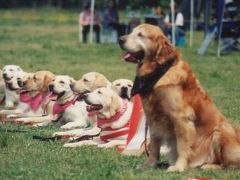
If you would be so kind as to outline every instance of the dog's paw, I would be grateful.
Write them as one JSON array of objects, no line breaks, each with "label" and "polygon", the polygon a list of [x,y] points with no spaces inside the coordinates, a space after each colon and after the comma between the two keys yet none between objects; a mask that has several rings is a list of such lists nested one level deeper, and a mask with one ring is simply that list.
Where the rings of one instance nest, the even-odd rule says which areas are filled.
[{"label": "dog's paw", "polygon": [[7,109],[11,109],[15,107],[13,102],[7,102],[6,101],[5,106]]},{"label": "dog's paw", "polygon": [[184,166],[174,165],[169,167],[168,167],[167,171],[170,172],[183,172],[185,170]]},{"label": "dog's paw", "polygon": [[64,147],[76,147],[81,146],[79,144],[75,143],[67,143],[62,146]]},{"label": "dog's paw", "polygon": [[55,132],[55,134],[54,132],[52,136],[61,136],[68,135],[68,133],[66,132]]},{"label": "dog's paw", "polygon": [[11,114],[6,116],[8,118],[17,118],[19,116],[15,114]]},{"label": "dog's paw", "polygon": [[102,148],[108,148],[112,147],[105,143],[103,144],[98,144],[97,147]]},{"label": "dog's paw", "polygon": [[66,124],[62,126],[59,128],[66,130],[74,129],[73,128],[73,126],[68,124]]}]

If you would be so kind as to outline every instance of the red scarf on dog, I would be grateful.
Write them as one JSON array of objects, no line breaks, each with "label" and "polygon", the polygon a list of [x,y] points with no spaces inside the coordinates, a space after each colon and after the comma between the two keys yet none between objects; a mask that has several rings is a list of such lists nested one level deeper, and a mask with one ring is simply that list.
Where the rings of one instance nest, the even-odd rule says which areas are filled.
[{"label": "red scarf on dog", "polygon": [[25,93],[20,93],[20,101],[29,105],[30,106],[32,110],[36,111],[40,106],[43,99],[44,99],[44,95],[42,93],[38,93],[34,96],[32,97],[31,95],[30,97],[28,92],[23,92]]},{"label": "red scarf on dog", "polygon": [[[112,139],[120,139],[125,137],[123,136],[127,136],[129,129],[129,123],[128,123],[122,127],[118,128],[119,129],[114,129],[110,127],[102,128],[101,134],[100,135],[100,139],[105,142],[107,142]],[[123,100],[123,106],[121,110],[119,111],[113,116],[109,118],[101,118],[97,117],[97,123],[98,127],[100,127],[106,124],[112,123],[113,122],[119,119],[127,110],[128,100]]]},{"label": "red scarf on dog", "polygon": [[75,96],[72,100],[65,102],[67,103],[61,104],[60,105],[57,101],[53,106],[53,115],[58,114],[60,114],[64,112],[69,106],[74,105],[76,101],[77,101],[79,96]]}]

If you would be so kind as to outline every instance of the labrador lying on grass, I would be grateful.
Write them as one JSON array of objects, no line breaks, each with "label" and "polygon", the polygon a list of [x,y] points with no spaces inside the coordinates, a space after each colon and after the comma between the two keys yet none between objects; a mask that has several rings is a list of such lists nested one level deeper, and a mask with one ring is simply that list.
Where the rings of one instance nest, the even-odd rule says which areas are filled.
[{"label": "labrador lying on grass", "polygon": [[54,77],[54,80],[49,83],[49,93],[55,97],[56,97],[56,100],[52,101],[52,100],[49,101],[44,104],[46,112],[45,116],[39,117],[31,117],[27,118],[17,119],[17,121],[21,121],[24,123],[32,123],[36,125],[37,126],[41,126],[50,124],[53,122],[57,122],[62,125],[61,128],[64,129],[70,129],[79,127],[84,128],[88,126],[88,114],[86,110],[86,103],[83,101],[78,101],[79,96],[75,94],[74,93],[71,88],[71,86],[74,81],[74,79],[68,76],[64,75],[58,75]]},{"label": "labrador lying on grass", "polygon": [[23,113],[27,113],[26,111],[28,110],[29,106],[21,101],[21,92],[25,90],[23,90],[23,86],[22,84],[23,80],[27,78],[32,75],[32,73],[28,73],[23,71],[19,71],[14,74],[14,75],[7,83],[9,88],[15,91],[18,96],[20,96],[19,102],[16,106],[16,109],[11,109],[13,110],[8,109],[4,109],[0,111],[0,113],[6,115],[6,117],[16,117],[20,114]]},{"label": "labrador lying on grass", "polygon": [[[89,140],[85,140],[78,142],[64,144],[65,147],[76,147],[84,145],[96,145],[99,147],[103,147],[107,148],[112,147],[119,145],[125,145],[128,133],[129,125],[129,121],[131,116],[132,110],[132,103],[127,100],[123,99],[110,88],[99,88],[90,93],[86,94],[84,100],[88,104],[87,108],[88,112],[96,114],[97,118],[97,124],[100,129],[100,135]],[[86,134],[91,134],[92,130],[90,129]]]},{"label": "labrador lying on grass", "polygon": [[14,88],[11,87],[11,83],[10,85],[9,82],[18,72],[23,72],[22,68],[16,65],[5,65],[2,70],[2,76],[5,83],[4,89],[5,93],[5,107],[8,108],[14,108],[19,102],[19,95]]},{"label": "labrador lying on grass", "polygon": [[150,130],[150,155],[147,161],[140,167],[144,168],[151,167],[156,167],[159,160],[159,150],[163,142],[166,142],[170,148],[169,159],[170,165],[167,170],[170,171],[183,171],[186,169],[199,167],[203,169],[216,169],[233,166],[240,167],[240,143],[239,130],[228,122],[224,116],[214,104],[206,92],[202,87],[188,64],[180,58],[179,52],[169,41],[158,27],[152,25],[142,24],[134,29],[132,33],[121,37],[119,40],[120,47],[125,51],[124,60],[128,62],[132,62],[137,64],[137,72],[132,91],[132,95],[139,93],[141,96],[145,113]]},{"label": "labrador lying on grass", "polygon": [[[98,88],[105,87],[110,87],[111,85],[110,81],[102,74],[97,72],[89,72],[87,73],[82,75],[82,77],[78,80],[73,82],[71,86],[71,88],[73,91],[81,96],[86,93],[88,92],[92,92],[94,90]],[[100,132],[100,128],[97,127],[95,116],[94,115],[90,117],[88,117],[90,125],[90,127],[88,128],[75,129],[67,131],[57,132],[54,133],[53,136],[75,137],[76,138],[83,136],[98,136],[99,132]]]}]

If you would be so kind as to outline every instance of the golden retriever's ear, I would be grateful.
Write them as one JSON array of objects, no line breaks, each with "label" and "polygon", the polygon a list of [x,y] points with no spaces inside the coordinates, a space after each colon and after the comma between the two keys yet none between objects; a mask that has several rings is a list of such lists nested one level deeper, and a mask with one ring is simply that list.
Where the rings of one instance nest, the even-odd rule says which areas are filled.
[{"label": "golden retriever's ear", "polygon": [[117,110],[118,110],[122,107],[121,106],[120,104],[117,96],[113,96],[111,97],[110,112],[111,116],[115,114]]},{"label": "golden retriever's ear", "polygon": [[176,58],[177,61],[179,57],[179,53],[178,51],[169,41],[165,36],[159,36],[157,42],[156,41],[157,46],[156,49],[157,47],[156,56],[156,61],[158,64],[162,64],[166,62],[168,60],[174,58]]},{"label": "golden retriever's ear", "polygon": [[40,91],[45,92],[49,91],[48,90],[48,87],[51,82],[53,81],[55,76],[52,74],[46,74],[44,78],[42,90]]}]

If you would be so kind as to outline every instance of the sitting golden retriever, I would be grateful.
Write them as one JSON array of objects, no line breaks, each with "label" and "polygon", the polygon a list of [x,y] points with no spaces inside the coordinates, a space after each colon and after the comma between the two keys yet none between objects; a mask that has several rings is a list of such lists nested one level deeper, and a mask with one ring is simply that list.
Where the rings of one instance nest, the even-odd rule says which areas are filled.
[{"label": "sitting golden retriever", "polygon": [[131,34],[123,36],[118,40],[121,47],[126,53],[124,57],[125,61],[137,63],[137,74],[132,91],[132,95],[139,93],[141,97],[146,115],[148,124],[150,128],[150,155],[147,161],[141,166],[142,168],[155,167],[159,159],[159,150],[163,142],[166,142],[170,148],[169,156],[169,164],[168,171],[182,171],[188,168],[200,167],[204,169],[217,169],[225,167],[234,166],[240,167],[240,140],[238,130],[229,123],[221,112],[216,107],[206,92],[202,87],[188,64],[184,61],[182,61],[177,50],[169,41],[158,27],[152,25],[142,24],[134,29]]}]

